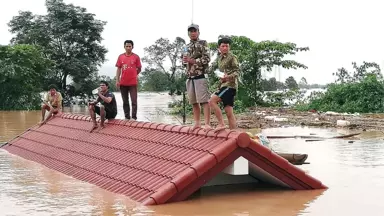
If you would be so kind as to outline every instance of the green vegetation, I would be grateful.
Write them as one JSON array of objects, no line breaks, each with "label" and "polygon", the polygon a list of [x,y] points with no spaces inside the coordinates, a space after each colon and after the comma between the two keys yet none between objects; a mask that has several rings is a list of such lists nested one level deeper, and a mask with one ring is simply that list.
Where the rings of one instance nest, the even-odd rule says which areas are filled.
[{"label": "green vegetation", "polygon": [[358,112],[362,113],[377,112],[384,112],[384,83],[380,68],[376,63],[364,62],[359,67],[354,61],[352,64],[354,69],[353,73],[348,72],[345,68],[338,69],[338,71],[334,74],[337,78],[335,83],[329,84],[325,93],[315,92],[311,95],[306,103],[297,105],[297,110],[305,110],[314,109],[320,111],[351,112],[350,113]]},{"label": "green vegetation", "polygon": [[[100,80],[105,80],[109,82],[111,91],[118,91],[115,87],[115,78],[104,76],[99,76],[98,69],[105,61],[107,49],[101,45],[103,32],[106,22],[96,19],[95,15],[90,13],[84,8],[65,3],[61,0],[46,0],[47,15],[36,15],[28,11],[22,11],[8,22],[9,29],[14,35],[9,45],[0,46],[0,81],[1,101],[0,110],[23,110],[38,109],[41,103],[40,93],[47,90],[48,84],[56,84],[64,97],[64,104],[68,105],[74,96],[79,96],[85,99],[92,96],[91,91],[98,86]],[[294,107],[299,110],[315,109],[321,111],[354,112],[384,112],[384,81],[379,66],[372,62],[365,62],[361,65],[352,62],[353,72],[349,72],[344,68],[339,68],[335,74],[336,78],[335,82],[325,86],[314,84],[308,84],[305,77],[297,81],[292,76],[287,78],[284,82],[279,82],[274,78],[266,79],[261,75],[263,70],[269,72],[276,66],[288,69],[307,69],[307,65],[289,59],[296,54],[308,51],[309,47],[302,47],[290,42],[284,43],[276,41],[264,41],[256,42],[245,36],[231,36],[233,43],[231,48],[234,53],[238,57],[241,69],[240,85],[235,103],[235,113],[243,112],[254,106],[272,106],[276,107],[289,106]],[[186,45],[186,41],[179,36],[172,41],[166,38],[160,38],[144,49],[145,53],[141,60],[149,66],[140,74],[139,83],[139,91],[150,91],[155,92],[168,91],[170,95],[176,94],[181,95],[185,90],[185,73],[181,60],[182,48]],[[218,78],[211,73],[217,68],[217,43],[212,41],[209,45],[211,56],[210,74],[209,78],[211,91],[216,91],[218,84]],[[172,109],[172,113],[178,115],[183,113],[183,104],[181,100],[169,104]],[[304,98],[305,90],[314,88],[326,88],[326,92],[314,92],[308,97]],[[191,113],[191,106],[186,102],[187,113]]]},{"label": "green vegetation", "polygon": [[[273,69],[274,66],[280,66],[287,69],[307,68],[304,64],[291,60],[287,60],[286,56],[295,55],[297,52],[308,51],[309,47],[299,47],[293,43],[283,43],[275,41],[266,41],[256,42],[244,36],[231,36],[233,43],[231,47],[232,52],[238,56],[241,69],[240,85],[234,108],[236,112],[243,112],[246,108],[258,105],[269,106],[275,104],[276,106],[276,101],[269,101],[264,99],[265,97],[264,91],[274,91],[280,89],[293,89],[298,88],[298,85],[293,77],[289,77],[285,83],[279,83],[274,79],[266,80],[261,77],[261,73],[262,69],[269,71]],[[211,62],[210,71],[211,73],[217,69],[217,42],[209,43],[212,58]],[[183,111],[182,102],[178,101],[170,104],[173,109],[173,113],[178,114]],[[216,89],[219,83],[218,78],[210,74],[210,85],[212,93]],[[174,49],[171,56],[181,56],[180,50]],[[188,104],[187,111],[191,110]]]},{"label": "green vegetation", "polygon": [[[34,92],[42,90],[46,90],[47,86],[52,83],[57,85],[65,97],[65,103],[68,103],[70,97],[79,95],[82,96],[91,95],[91,91],[98,86],[99,77],[97,68],[105,61],[105,56],[107,49],[101,45],[102,38],[101,36],[106,22],[95,19],[95,15],[87,12],[85,8],[79,7],[72,4],[67,4],[62,0],[46,0],[47,15],[36,15],[29,11],[22,11],[9,22],[10,32],[15,35],[11,41],[11,46],[21,44],[27,44],[38,47],[43,56],[48,59],[53,63],[47,72],[39,77],[41,81],[39,85],[35,85]],[[35,72],[31,67],[22,78],[30,77]],[[17,104],[19,97],[13,97],[13,104]],[[17,88],[25,88],[20,82]],[[67,84],[67,79],[73,80],[71,84]],[[24,109],[21,105],[18,109]]]},{"label": "green vegetation", "polygon": [[0,110],[30,110],[38,108],[41,106],[41,97],[39,93],[41,92],[42,81],[46,75],[50,73],[51,71],[52,62],[45,58],[41,50],[36,47],[31,45],[19,44],[20,45],[8,46],[0,46],[0,92]]}]

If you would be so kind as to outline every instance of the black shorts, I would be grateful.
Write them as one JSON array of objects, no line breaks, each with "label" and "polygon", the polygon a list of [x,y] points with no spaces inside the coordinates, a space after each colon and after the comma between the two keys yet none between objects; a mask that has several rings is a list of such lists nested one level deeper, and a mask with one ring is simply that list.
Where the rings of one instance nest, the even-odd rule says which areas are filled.
[{"label": "black shorts", "polygon": [[221,98],[224,107],[229,106],[233,107],[234,106],[234,102],[236,94],[236,89],[228,87],[223,87],[217,92],[215,92],[216,95]]},{"label": "black shorts", "polygon": [[[105,118],[108,119],[114,119],[116,117],[117,113],[108,109],[105,106]],[[100,108],[99,106],[95,106],[95,113],[97,113],[100,117]]]}]

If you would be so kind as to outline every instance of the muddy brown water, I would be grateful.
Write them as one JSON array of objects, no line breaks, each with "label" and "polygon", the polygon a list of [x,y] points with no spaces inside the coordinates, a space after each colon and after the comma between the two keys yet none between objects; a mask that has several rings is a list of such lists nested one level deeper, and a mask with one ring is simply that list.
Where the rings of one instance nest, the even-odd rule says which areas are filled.
[{"label": "muddy brown water", "polygon": [[[319,142],[306,142],[302,139],[289,139],[271,140],[273,151],[310,154],[308,160],[311,164],[299,166],[308,173],[321,181],[330,188],[326,190],[302,191],[293,191],[277,189],[260,189],[248,185],[224,188],[220,187],[203,190],[186,201],[159,206],[143,207],[126,197],[108,192],[93,185],[83,182],[49,169],[41,165],[10,154],[0,149],[0,215],[8,216],[17,215],[43,216],[48,215],[101,215],[105,216],[120,215],[156,215],[160,216],[197,215],[247,216],[251,215],[272,216],[285,216],[304,215],[323,216],[382,215],[384,193],[384,151],[383,132],[365,132],[356,138],[352,144],[346,140],[339,140],[331,139]],[[22,112],[18,111],[0,112],[0,142],[5,142],[37,123],[41,117],[40,111]],[[164,115],[167,109],[167,102],[172,99],[166,94],[148,94],[140,93],[139,98],[139,120],[144,120],[178,124],[180,120]],[[318,136],[330,137],[338,134],[352,132],[341,129],[322,129],[295,127],[266,129],[261,132],[266,135],[308,135],[313,132]],[[68,112],[87,114],[87,109],[75,106],[64,110]],[[119,117],[122,117],[122,108],[119,107]],[[120,97],[117,93],[118,103],[121,104]]]}]

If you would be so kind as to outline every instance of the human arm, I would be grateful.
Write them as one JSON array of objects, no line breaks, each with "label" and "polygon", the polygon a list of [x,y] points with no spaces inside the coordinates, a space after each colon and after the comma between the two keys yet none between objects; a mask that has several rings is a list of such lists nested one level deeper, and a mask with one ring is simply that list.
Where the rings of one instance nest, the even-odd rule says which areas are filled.
[{"label": "human arm", "polygon": [[49,93],[50,95],[49,91],[45,96],[44,101],[43,99],[43,104],[44,104],[52,109],[53,109],[53,108],[49,100]]},{"label": "human arm", "polygon": [[101,101],[101,100],[105,102],[106,103],[110,103],[112,101],[112,97],[113,97],[111,93],[109,92],[104,96],[101,92],[100,90],[98,94],[99,96],[99,97],[97,101]]},{"label": "human arm", "polygon": [[117,67],[116,70],[116,87],[119,88],[120,84],[121,69],[122,65],[121,66],[120,56],[119,56],[115,66]]},{"label": "human arm", "polygon": [[187,58],[187,62],[191,64],[197,64],[199,67],[208,66],[210,61],[211,60],[209,51],[208,44],[206,41],[201,41],[199,42],[201,49],[201,57],[195,58],[197,59],[191,58]]},{"label": "human arm", "polygon": [[45,95],[45,96],[43,100],[43,103],[48,106],[50,106],[49,101],[49,96],[47,95],[50,93],[48,93],[46,94]]},{"label": "human arm", "polygon": [[224,74],[226,75],[222,78],[222,81],[228,81],[233,82],[239,77],[240,69],[239,63],[237,58],[238,57],[234,56],[233,57],[230,64],[231,64],[231,70],[229,74]]},{"label": "human arm", "polygon": [[142,66],[140,57],[137,55],[137,59],[136,63],[137,73],[138,74],[141,72]]},{"label": "human arm", "polygon": [[218,60],[214,61],[211,65],[208,70],[208,74],[209,74],[213,73],[217,68],[218,70],[218,61],[216,61]]},{"label": "human arm", "polygon": [[62,110],[62,104],[63,98],[61,94],[61,93],[58,92],[58,95],[56,99],[57,101],[57,108],[60,110]]}]

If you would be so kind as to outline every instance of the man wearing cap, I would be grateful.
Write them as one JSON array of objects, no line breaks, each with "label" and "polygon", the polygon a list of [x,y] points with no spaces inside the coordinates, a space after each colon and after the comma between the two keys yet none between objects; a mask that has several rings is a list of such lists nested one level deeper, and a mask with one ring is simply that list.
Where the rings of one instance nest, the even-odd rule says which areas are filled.
[{"label": "man wearing cap", "polygon": [[208,45],[206,41],[199,39],[199,26],[195,24],[191,24],[188,28],[188,34],[190,38],[190,42],[187,46],[187,55],[183,55],[183,62],[186,68],[187,81],[186,82],[186,88],[189,99],[189,103],[193,106],[193,112],[195,124],[191,130],[201,127],[200,116],[200,104],[202,104],[204,111],[205,125],[205,129],[210,129],[210,108],[208,102],[210,98],[209,87],[207,78],[205,76],[208,72],[208,68],[210,60]]},{"label": "man wearing cap", "polygon": [[[62,108],[62,101],[63,99],[61,93],[57,91],[57,89],[56,85],[52,84],[48,87],[49,90],[45,97],[43,101],[42,110],[42,119],[39,125],[42,125],[46,123],[53,115],[58,113],[61,112]],[[45,118],[46,111],[48,111],[49,112],[47,118]]]}]

